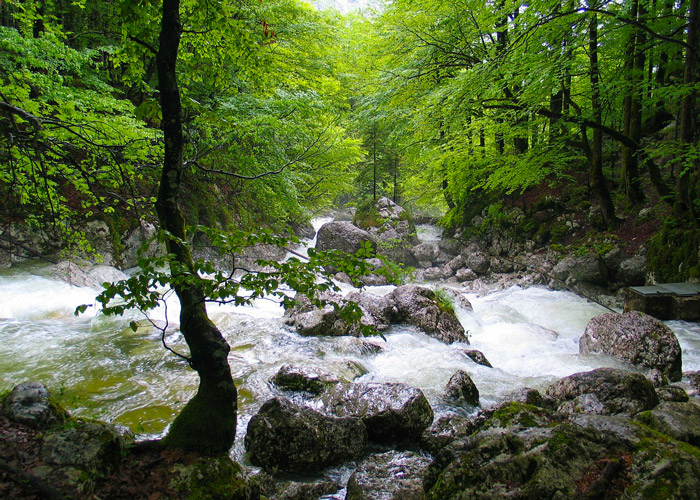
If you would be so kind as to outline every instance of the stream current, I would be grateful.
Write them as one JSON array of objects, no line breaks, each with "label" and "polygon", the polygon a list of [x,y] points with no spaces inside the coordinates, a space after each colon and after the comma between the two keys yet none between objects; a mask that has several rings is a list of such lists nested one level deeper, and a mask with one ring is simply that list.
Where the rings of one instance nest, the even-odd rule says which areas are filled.
[{"label": "stream current", "polygon": [[[463,293],[473,306],[473,311],[458,310],[458,317],[469,334],[470,344],[446,345],[409,326],[393,326],[385,335],[386,339],[368,339],[382,347],[380,353],[368,354],[358,339],[345,337],[301,337],[282,323],[283,309],[272,301],[260,300],[250,307],[209,306],[210,315],[232,347],[229,360],[239,392],[239,435],[232,454],[239,460],[243,458],[242,439],[249,419],[273,393],[268,380],[283,364],[317,367],[356,381],[404,382],[423,390],[436,412],[467,411],[444,406],[440,396],[449,378],[459,369],[469,372],[480,392],[481,406],[494,405],[522,387],[544,389],[557,378],[603,366],[632,368],[606,355],[578,355],[578,340],[590,319],[606,310],[569,292],[552,291],[542,287],[514,288],[481,295]],[[26,380],[42,381],[75,416],[92,417],[129,427],[143,439],[160,436],[197,387],[196,374],[161,345],[160,332],[135,312],[119,317],[105,317],[95,306],[79,317],[74,316],[75,306],[86,303],[95,304],[96,289],[73,286],[52,278],[50,265],[28,263],[0,272],[0,392]],[[678,337],[683,351],[683,370],[700,370],[700,324],[675,321],[668,323]],[[170,323],[165,339],[176,350],[186,350],[175,323],[179,313],[176,301],[171,301],[167,312]],[[465,349],[479,349],[495,368],[477,365],[463,353]],[[421,226],[418,232],[422,241],[437,241],[440,232],[429,226]],[[368,287],[367,292],[381,295],[389,292],[391,287]],[[165,320],[165,310],[157,310],[150,316],[155,320]],[[141,326],[134,333],[128,324],[137,320]],[[318,219],[317,226],[328,220]]]}]

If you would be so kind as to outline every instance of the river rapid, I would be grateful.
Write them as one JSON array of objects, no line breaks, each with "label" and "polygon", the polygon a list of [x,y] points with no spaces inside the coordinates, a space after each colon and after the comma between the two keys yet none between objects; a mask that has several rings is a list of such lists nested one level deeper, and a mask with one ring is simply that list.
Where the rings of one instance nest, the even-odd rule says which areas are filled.
[{"label": "river rapid", "polygon": [[[446,382],[459,369],[469,372],[480,392],[482,406],[494,405],[522,387],[543,389],[558,378],[603,366],[626,367],[611,357],[578,354],[578,340],[590,319],[606,310],[569,292],[552,291],[542,287],[514,288],[479,295],[463,292],[473,306],[473,311],[458,310],[458,317],[469,334],[471,344],[446,345],[410,327],[395,326],[382,338],[369,339],[382,347],[380,353],[368,354],[356,338],[303,338],[282,323],[283,310],[276,303],[261,299],[253,307],[209,306],[210,315],[231,345],[230,363],[239,391],[239,434],[233,458],[243,459],[242,440],[248,420],[273,393],[268,380],[284,364],[318,367],[349,379],[359,375],[358,381],[405,382],[422,390],[438,413],[471,411],[445,406],[440,399]],[[73,286],[53,278],[48,264],[28,263],[0,272],[0,392],[22,381],[35,380],[43,382],[75,416],[92,417],[129,427],[142,438],[153,438],[163,434],[171,420],[196,390],[197,376],[183,361],[162,348],[160,332],[135,312],[117,318],[101,315],[94,301],[97,289]],[[676,321],[668,323],[678,336],[683,352],[683,371],[700,370],[700,324]],[[177,328],[178,309],[176,301],[170,301],[167,312],[169,323],[165,340],[172,348],[186,350]],[[463,353],[465,349],[479,349],[495,368],[477,365]],[[436,229],[421,227],[418,235],[427,242],[438,237]],[[85,315],[74,316],[75,307],[83,303],[95,304]],[[366,291],[380,295],[390,292],[392,287],[370,287]],[[156,321],[165,321],[166,310],[158,310],[150,316]],[[135,333],[129,326],[132,320],[141,324]]]}]

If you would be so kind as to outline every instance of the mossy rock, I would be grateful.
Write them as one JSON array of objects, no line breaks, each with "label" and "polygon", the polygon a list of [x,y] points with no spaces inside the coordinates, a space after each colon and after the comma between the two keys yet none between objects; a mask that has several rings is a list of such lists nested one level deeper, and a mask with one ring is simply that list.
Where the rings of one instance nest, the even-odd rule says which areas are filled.
[{"label": "mossy rock", "polygon": [[674,221],[669,221],[662,228],[650,241],[647,256],[647,267],[658,282],[678,282],[692,280],[698,280],[700,276],[700,229],[683,227]]},{"label": "mossy rock", "polygon": [[170,486],[191,500],[257,500],[261,498],[259,487],[245,477],[241,466],[231,460],[228,455],[220,456],[198,457],[192,463],[175,466]]}]

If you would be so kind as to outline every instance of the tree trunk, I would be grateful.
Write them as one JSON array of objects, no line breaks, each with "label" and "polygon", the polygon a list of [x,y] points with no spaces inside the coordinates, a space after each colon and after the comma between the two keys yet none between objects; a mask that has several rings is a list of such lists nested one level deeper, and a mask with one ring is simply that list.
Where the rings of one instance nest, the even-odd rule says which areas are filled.
[{"label": "tree trunk", "polygon": [[[639,144],[641,137],[641,98],[642,94],[641,77],[644,66],[645,57],[643,52],[644,36],[640,29],[635,28],[629,39],[626,54],[625,68],[629,79],[628,86],[623,105],[623,133]],[[642,202],[644,197],[640,184],[637,150],[624,146],[622,153],[622,168],[620,178],[629,203],[632,207]],[[631,5],[630,17],[639,21],[639,5],[638,0],[634,0]]]},{"label": "tree trunk", "polygon": [[[174,288],[181,305],[180,328],[190,350],[190,364],[198,373],[200,381],[197,393],[186,405],[176,418],[163,442],[165,446],[206,453],[226,452],[232,447],[235,437],[237,410],[237,393],[228,362],[229,345],[207,315],[204,293],[195,281]],[[178,269],[184,268],[187,275],[195,275],[192,256],[186,242],[185,223],[179,205],[183,164],[183,141],[180,94],[178,86],[176,68],[181,31],[179,11],[179,0],[164,0],[157,66],[162,115],[162,127],[164,135],[164,160],[156,207],[161,227],[174,237],[167,242],[169,252],[174,254]]]},{"label": "tree trunk", "polygon": [[[697,55],[698,35],[698,12],[700,0],[690,0],[688,16],[687,43],[684,67],[684,84],[689,87],[695,83],[694,73]],[[676,184],[676,197],[674,205],[674,213],[679,216],[690,214],[697,224],[698,219],[694,211],[693,201],[690,195],[691,178],[697,175],[697,164],[690,167],[680,166]],[[696,92],[692,91],[684,97],[681,109],[679,139],[685,145],[692,144],[694,135],[693,118],[696,101]]]},{"label": "tree trunk", "polygon": [[[602,139],[603,135],[600,129],[594,127],[592,144],[589,175],[592,189],[599,202],[604,225],[609,228],[615,224],[616,220],[614,206],[603,171]],[[600,92],[598,58],[598,38],[597,15],[593,14],[589,26],[589,47],[590,67],[589,72],[591,87],[591,102],[594,122],[602,123],[602,112],[600,100]]]}]

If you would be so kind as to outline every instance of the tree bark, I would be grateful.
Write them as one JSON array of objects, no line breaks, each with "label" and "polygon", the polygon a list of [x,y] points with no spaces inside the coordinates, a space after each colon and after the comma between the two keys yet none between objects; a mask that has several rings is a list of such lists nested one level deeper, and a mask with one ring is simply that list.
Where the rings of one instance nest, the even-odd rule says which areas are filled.
[{"label": "tree bark", "polygon": [[[641,138],[641,100],[642,94],[641,77],[644,66],[645,56],[643,51],[644,35],[640,29],[636,28],[631,33],[626,52],[625,68],[629,77],[629,82],[623,105],[623,133],[638,143]],[[644,199],[639,176],[638,157],[635,149],[623,145],[622,158],[622,166],[620,178],[630,206],[640,204]],[[639,21],[640,8],[638,0],[632,0],[630,18]]]},{"label": "tree bark", "polygon": [[176,418],[163,442],[163,446],[179,448],[204,453],[217,453],[229,451],[235,439],[237,411],[237,393],[228,362],[229,345],[207,315],[204,293],[198,284],[192,256],[186,242],[185,223],[179,205],[183,167],[183,140],[180,93],[177,78],[176,68],[181,32],[179,9],[179,0],[164,0],[159,48],[157,56],[157,68],[162,114],[162,128],[164,136],[164,159],[156,207],[161,228],[173,235],[166,244],[178,265],[171,268],[171,272],[182,273],[177,278],[190,278],[183,284],[173,286],[181,305],[180,328],[190,350],[190,364],[198,373],[200,381],[197,393],[186,405]]},{"label": "tree bark", "polygon": [[[592,191],[599,201],[604,225],[609,228],[615,224],[616,220],[614,206],[603,171],[603,164],[602,141],[603,135],[601,129],[593,128],[593,135],[589,173]],[[599,66],[598,59],[598,20],[597,15],[593,13],[589,26],[589,51],[590,63],[589,74],[591,86],[591,103],[594,121],[602,124],[602,112],[600,100]]]}]

